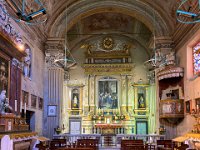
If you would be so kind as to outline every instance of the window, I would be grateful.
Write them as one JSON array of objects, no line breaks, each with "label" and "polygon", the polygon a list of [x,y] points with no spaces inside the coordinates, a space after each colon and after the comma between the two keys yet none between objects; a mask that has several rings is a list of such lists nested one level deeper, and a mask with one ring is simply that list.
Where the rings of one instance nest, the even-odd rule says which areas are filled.
[{"label": "window", "polygon": [[200,43],[199,43],[194,47],[193,48],[193,59],[194,71],[194,75],[196,75],[200,73]]}]

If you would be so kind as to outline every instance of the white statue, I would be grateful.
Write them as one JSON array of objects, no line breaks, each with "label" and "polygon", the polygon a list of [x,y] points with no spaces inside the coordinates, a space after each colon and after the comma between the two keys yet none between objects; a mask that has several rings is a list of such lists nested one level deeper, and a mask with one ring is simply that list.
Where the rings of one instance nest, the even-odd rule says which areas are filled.
[{"label": "white statue", "polygon": [[0,96],[0,114],[4,114],[5,112],[12,113],[13,111],[12,107],[9,105],[9,101],[7,97],[6,99],[6,91],[4,90],[2,90]]},{"label": "white statue", "polygon": [[2,90],[0,96],[0,113],[3,113],[4,111],[4,104],[6,100],[6,91],[4,90]]},{"label": "white statue", "polygon": [[26,77],[30,77],[31,67],[31,55],[30,48],[26,48],[25,51],[27,55],[24,59],[24,76]]}]

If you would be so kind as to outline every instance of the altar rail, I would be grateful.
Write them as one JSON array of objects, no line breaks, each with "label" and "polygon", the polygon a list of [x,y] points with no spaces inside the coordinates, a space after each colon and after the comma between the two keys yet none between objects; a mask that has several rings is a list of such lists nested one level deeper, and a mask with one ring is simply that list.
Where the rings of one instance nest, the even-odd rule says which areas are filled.
[{"label": "altar rail", "polygon": [[100,145],[105,145],[104,140],[107,135],[112,136],[113,145],[121,144],[121,140],[124,139],[144,139],[142,140],[146,143],[156,143],[156,141],[161,139],[165,139],[165,135],[150,134],[146,135],[127,134],[116,134],[111,135],[103,134],[60,134],[58,135],[54,135],[53,138],[56,139],[66,139],[66,141],[68,144],[72,144],[76,142],[78,138],[79,139],[98,139]]}]

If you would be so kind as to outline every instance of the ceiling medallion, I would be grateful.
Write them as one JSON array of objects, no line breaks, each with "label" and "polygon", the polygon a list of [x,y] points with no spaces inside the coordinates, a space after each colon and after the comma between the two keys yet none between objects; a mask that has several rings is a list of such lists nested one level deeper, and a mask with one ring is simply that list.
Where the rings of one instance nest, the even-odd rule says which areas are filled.
[{"label": "ceiling medallion", "polygon": [[102,45],[103,49],[108,50],[112,50],[114,45],[114,41],[113,38],[109,37],[105,37],[102,42]]}]

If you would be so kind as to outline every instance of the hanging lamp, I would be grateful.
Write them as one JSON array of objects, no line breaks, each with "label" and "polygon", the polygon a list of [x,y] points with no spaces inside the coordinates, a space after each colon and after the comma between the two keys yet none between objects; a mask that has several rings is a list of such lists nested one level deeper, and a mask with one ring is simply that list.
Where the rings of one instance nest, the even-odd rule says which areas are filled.
[{"label": "hanging lamp", "polygon": [[[193,5],[194,6],[191,6],[188,4],[190,0],[182,0],[180,5],[179,6],[176,11],[176,15],[177,21],[181,23],[188,24],[199,23],[200,21],[200,0],[192,0]],[[188,8],[187,10],[185,9]],[[198,4],[198,8],[197,6]]]},{"label": "hanging lamp", "polygon": [[65,19],[66,33],[64,37],[64,53],[59,53],[58,52],[57,57],[54,61],[54,64],[57,66],[61,67],[66,71],[67,71],[73,67],[75,67],[77,63],[75,60],[68,47],[67,38],[67,13]]},{"label": "hanging lamp", "polygon": [[[8,14],[9,16],[10,17],[17,22],[22,22],[28,25],[35,25],[45,23],[47,19],[46,14],[46,10],[43,5],[40,1],[41,0],[34,0],[33,2],[29,2],[26,0],[18,1],[20,0],[5,0],[5,1],[8,5],[14,12],[14,14],[13,15],[8,13],[7,11],[2,8],[4,13]],[[35,8],[30,8],[29,9],[28,4],[36,6]],[[35,9],[35,11],[32,10]]]}]

